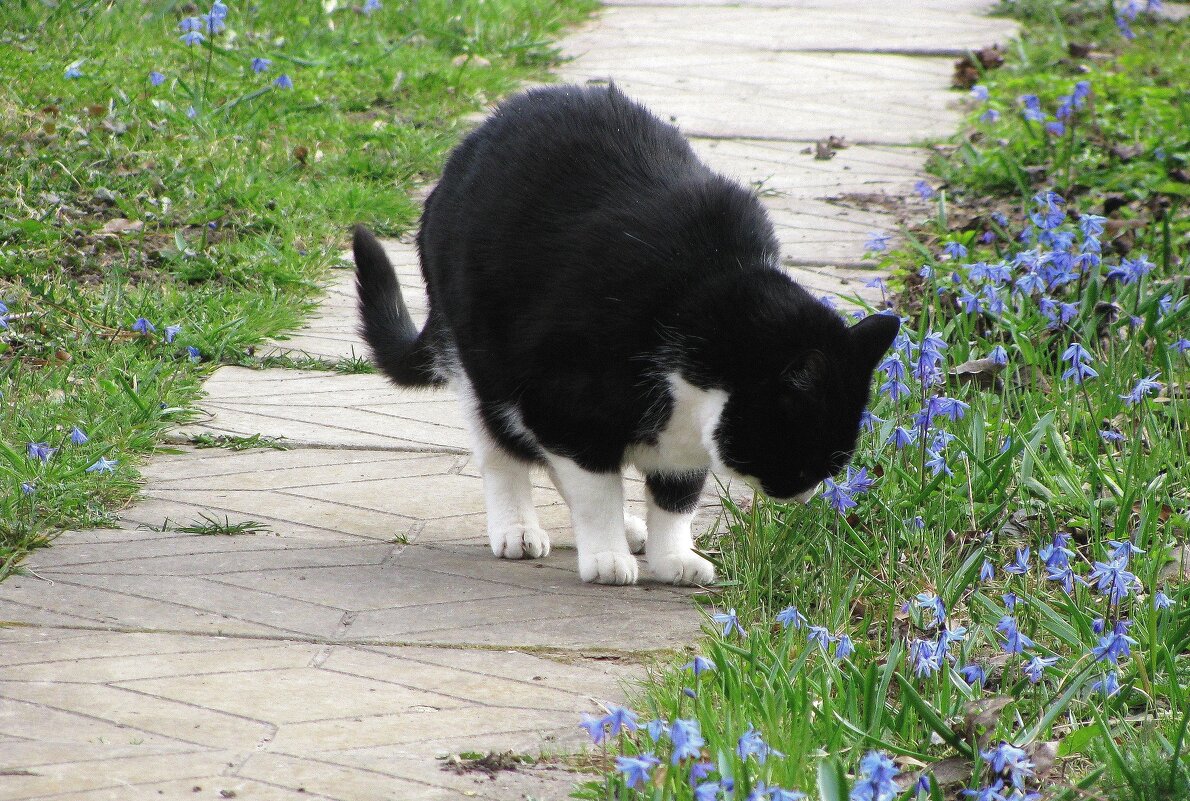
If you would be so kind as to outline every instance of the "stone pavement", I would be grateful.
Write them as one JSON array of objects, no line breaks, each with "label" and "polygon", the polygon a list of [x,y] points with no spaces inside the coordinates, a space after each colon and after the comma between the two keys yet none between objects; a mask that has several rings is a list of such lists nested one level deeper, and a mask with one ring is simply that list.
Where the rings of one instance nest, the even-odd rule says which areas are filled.
[{"label": "stone pavement", "polygon": [[[650,656],[692,644],[702,619],[685,591],[661,586],[593,587],[578,582],[565,508],[547,481],[539,482],[537,501],[556,548],[545,561],[499,563],[487,551],[480,486],[450,394],[396,391],[376,375],[226,367],[209,379],[205,419],[177,433],[179,443],[199,433],[279,437],[292,449],[180,449],[149,464],[143,501],[127,511],[120,529],[68,532],[28,561],[29,574],[0,583],[0,671],[0,799],[297,798],[344,799],[564,798],[577,777],[553,756],[582,749],[578,715],[619,699]],[[924,157],[913,145],[954,130],[957,95],[947,91],[953,54],[1007,38],[1008,24],[979,16],[983,3],[969,0],[766,0],[728,3],[711,0],[616,1],[564,41],[563,80],[611,80],[684,128],[712,166],[758,186],[775,219],[789,270],[817,293],[841,295],[870,293],[860,255],[869,232],[895,226],[872,200],[910,193]],[[302,331],[274,347],[333,361],[365,353],[356,337],[350,273],[345,269],[330,283],[326,303]],[[545,756],[536,766],[489,777],[444,771],[439,755],[495,750]],[[389,245],[415,314],[426,308],[413,252],[406,241]],[[241,536],[186,533],[205,516],[210,521],[254,524]],[[805,149],[833,134],[851,143],[830,161],[817,161]],[[639,507],[641,482],[628,480],[628,497]],[[708,526],[717,509],[709,497],[701,521]]]}]

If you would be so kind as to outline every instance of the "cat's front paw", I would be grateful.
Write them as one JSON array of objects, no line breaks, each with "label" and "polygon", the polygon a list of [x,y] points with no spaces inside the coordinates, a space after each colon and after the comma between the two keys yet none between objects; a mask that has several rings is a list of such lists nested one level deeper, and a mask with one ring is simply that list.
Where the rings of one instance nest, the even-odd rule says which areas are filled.
[{"label": "cat's front paw", "polygon": [[647,530],[645,521],[638,516],[625,514],[625,533],[629,549],[634,554],[639,554],[644,552],[647,540]]},{"label": "cat's front paw", "polygon": [[592,555],[580,556],[579,565],[580,578],[585,582],[618,585],[633,585],[638,579],[638,567],[636,559],[630,554],[616,551],[602,551]]},{"label": "cat's front paw", "polygon": [[493,552],[498,558],[513,559],[532,559],[546,557],[550,552],[550,542],[548,534],[541,528],[515,525],[489,533],[489,540]]},{"label": "cat's front paw", "polygon": [[648,557],[649,565],[653,577],[659,581],[676,585],[708,585],[714,580],[715,572],[713,565],[707,560],[692,551],[684,551]]}]

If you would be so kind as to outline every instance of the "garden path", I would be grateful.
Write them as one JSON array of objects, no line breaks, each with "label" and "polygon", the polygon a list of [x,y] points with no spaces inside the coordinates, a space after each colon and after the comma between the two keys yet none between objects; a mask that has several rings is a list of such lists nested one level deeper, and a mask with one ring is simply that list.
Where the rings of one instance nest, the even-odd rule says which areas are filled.
[{"label": "garden path", "polygon": [[[206,420],[179,432],[179,443],[199,434],[282,437],[291,450],[181,449],[148,465],[143,500],[125,513],[123,528],[65,533],[28,562],[29,573],[0,583],[0,799],[314,798],[343,799],[563,798],[576,777],[557,760],[497,776],[449,772],[435,757],[472,750],[561,755],[582,749],[578,717],[620,697],[651,655],[691,644],[702,620],[687,591],[649,584],[626,588],[592,587],[578,582],[565,509],[548,483],[538,484],[538,505],[558,547],[542,562],[497,563],[486,550],[480,484],[450,395],[396,391],[377,375],[224,367],[207,382]],[[788,270],[817,294],[869,294],[861,254],[870,231],[896,227],[879,200],[910,193],[926,154],[913,144],[954,130],[958,95],[948,91],[953,55],[1007,38],[1011,25],[983,17],[981,0],[650,0],[612,0],[596,19],[561,42],[568,61],[558,77],[574,82],[615,80],[625,91],[679,124],[714,168],[758,185],[776,223]],[[326,301],[306,327],[274,348],[331,360],[365,353],[356,337],[350,272],[345,269],[331,281]],[[388,243],[415,313],[425,311],[413,248],[406,240]],[[240,536],[201,536],[176,530],[201,516],[261,523],[267,530]],[[813,158],[814,143],[835,134],[850,144],[828,161]],[[629,481],[629,497],[639,505],[640,482]],[[704,524],[717,513],[708,497]]]}]

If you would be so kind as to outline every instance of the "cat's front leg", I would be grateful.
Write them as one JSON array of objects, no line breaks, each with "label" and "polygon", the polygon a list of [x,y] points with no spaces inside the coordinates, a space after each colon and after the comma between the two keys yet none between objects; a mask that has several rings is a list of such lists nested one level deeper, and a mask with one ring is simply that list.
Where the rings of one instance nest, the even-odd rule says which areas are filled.
[{"label": "cat's front leg", "polygon": [[651,574],[660,581],[680,585],[705,585],[714,580],[715,572],[710,562],[694,552],[691,526],[695,510],[707,475],[706,470],[696,472],[671,475],[656,473],[646,475],[648,540],[646,546],[646,554]]},{"label": "cat's front leg", "polygon": [[626,535],[622,478],[618,471],[599,473],[586,470],[569,458],[551,455],[548,460],[551,477],[570,509],[577,547],[580,577],[583,581],[607,584],[634,584],[638,576],[638,565],[631,553]]}]

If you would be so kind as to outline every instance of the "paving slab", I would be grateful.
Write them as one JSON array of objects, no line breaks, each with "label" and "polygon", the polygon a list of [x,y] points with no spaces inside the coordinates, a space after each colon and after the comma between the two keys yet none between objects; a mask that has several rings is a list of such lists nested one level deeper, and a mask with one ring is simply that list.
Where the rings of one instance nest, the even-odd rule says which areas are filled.
[{"label": "paving slab", "polygon": [[[288,449],[179,448],[147,466],[142,500],[123,512],[120,528],[65,533],[27,561],[28,572],[0,583],[0,798],[88,801],[163,798],[332,799],[563,799],[580,776],[553,757],[587,748],[577,719],[623,697],[650,661],[691,645],[705,621],[689,591],[644,581],[636,587],[596,587],[578,581],[567,509],[544,475],[534,478],[535,504],[555,547],[548,559],[504,563],[487,551],[481,482],[452,393],[398,390],[377,374],[348,374],[367,351],[358,337],[352,272],[348,261],[328,276],[326,299],[304,328],[257,351],[342,370],[221,368],[207,383],[204,416],[172,434],[183,445],[200,435],[262,436]],[[953,131],[963,100],[947,89],[954,52],[1004,39],[1012,26],[982,16],[986,3],[960,0],[613,0],[597,19],[563,41],[562,81],[614,82],[681,127],[710,166],[755,188],[773,218],[787,271],[814,293],[839,301],[879,302],[862,249],[872,231],[897,228],[886,199],[909,195],[925,157],[921,142]],[[446,754],[507,749],[543,759],[498,777],[442,771]],[[384,243],[418,324],[428,308],[414,248],[408,237]],[[695,524],[702,531],[720,523],[720,500],[708,491]],[[848,141],[830,160],[815,159],[813,143],[832,134]],[[642,512],[643,482],[633,474],[624,479],[629,512]],[[250,534],[214,534],[215,524],[246,526]]]}]

